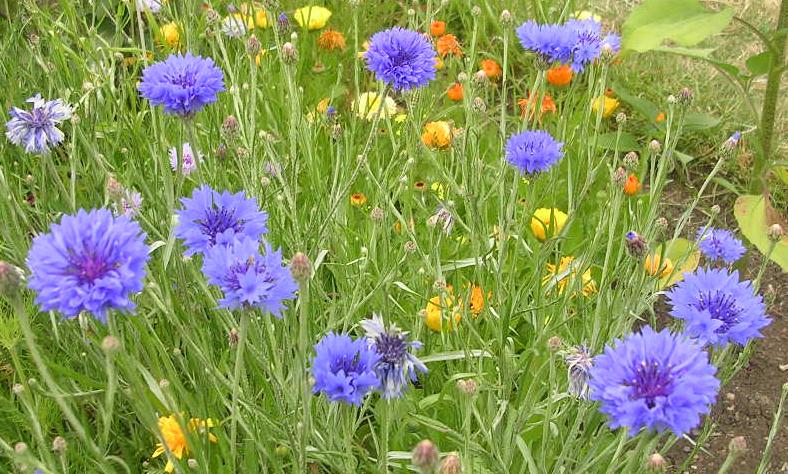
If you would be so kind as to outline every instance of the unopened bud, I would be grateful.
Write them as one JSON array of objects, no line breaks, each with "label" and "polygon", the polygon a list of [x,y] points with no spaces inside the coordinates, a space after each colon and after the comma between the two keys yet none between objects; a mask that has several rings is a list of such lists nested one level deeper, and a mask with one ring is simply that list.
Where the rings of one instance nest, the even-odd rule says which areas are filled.
[{"label": "unopened bud", "polygon": [[677,100],[675,96],[673,95],[669,95],[667,98],[668,105],[669,104],[676,104],[677,102]]},{"label": "unopened bud", "polygon": [[553,336],[548,339],[547,343],[549,351],[556,351],[561,348],[562,344],[561,338],[557,336]]},{"label": "unopened bud", "polygon": [[678,96],[678,103],[683,106],[688,106],[692,103],[693,97],[693,93],[691,89],[684,87],[680,92]]},{"label": "unopened bud", "polygon": [[414,9],[411,8],[407,10],[407,16],[412,17],[414,17],[416,13]]},{"label": "unopened bud", "polygon": [[297,281],[302,282],[310,278],[313,270],[311,262],[305,253],[297,252],[292,258],[290,267],[293,278]]},{"label": "unopened bud", "polygon": [[638,258],[642,257],[648,249],[647,241],[640,235],[633,231],[629,231],[626,235],[625,245],[628,252],[631,256]]},{"label": "unopened bud", "polygon": [[282,45],[281,49],[283,61],[288,64],[294,63],[297,59],[297,49],[291,42],[287,42]]},{"label": "unopened bud", "polygon": [[656,230],[659,232],[664,232],[668,227],[668,222],[666,218],[664,217],[660,217],[656,219],[655,224]]},{"label": "unopened bud", "polygon": [[468,75],[464,72],[460,72],[457,76],[457,82],[462,83],[466,82],[468,79]]},{"label": "unopened bud", "polygon": [[28,448],[27,444],[23,442],[19,442],[15,444],[14,449],[15,453],[18,454],[22,454],[26,452]]},{"label": "unopened bud", "polygon": [[206,20],[208,25],[212,25],[216,24],[221,20],[221,16],[216,10],[212,9],[208,9],[206,13]]},{"label": "unopened bud", "polygon": [[113,355],[119,351],[121,344],[117,337],[111,335],[107,335],[102,341],[101,347],[105,354],[109,355]]},{"label": "unopened bud", "polygon": [[430,473],[434,471],[439,459],[439,453],[437,448],[433,442],[427,439],[426,439],[419,442],[413,449],[411,460],[414,467],[421,473]]},{"label": "unopened bud", "polygon": [[616,115],[615,119],[618,124],[622,124],[626,123],[627,119],[627,117],[625,113],[624,112],[620,112]]},{"label": "unopened bud", "polygon": [[107,179],[105,187],[107,193],[110,197],[114,199],[118,199],[122,197],[125,193],[125,189],[123,186],[114,176],[110,175]]},{"label": "unopened bud", "polygon": [[469,379],[465,380],[459,380],[456,384],[459,391],[465,395],[472,396],[476,394],[478,388],[477,383],[474,379]]},{"label": "unopened bud", "polygon": [[774,242],[779,242],[783,237],[783,230],[780,224],[775,223],[769,227],[767,234],[769,239]]},{"label": "unopened bud", "polygon": [[10,297],[14,296],[18,293],[22,286],[22,282],[24,281],[24,274],[21,269],[11,264],[4,261],[0,261],[0,295],[4,295]]},{"label": "unopened bud", "polygon": [[476,72],[475,72],[473,76],[473,79],[475,83],[480,84],[484,84],[488,79],[487,75],[484,70],[480,70]]},{"label": "unopened bud", "polygon": [[478,113],[485,112],[487,107],[484,101],[481,97],[475,97],[472,103],[472,109],[476,112]]},{"label": "unopened bud", "polygon": [[477,17],[480,15],[481,15],[481,9],[478,5],[474,5],[471,10],[471,12],[472,16]]},{"label": "unopened bud", "polygon": [[220,134],[226,139],[231,139],[236,137],[240,128],[239,123],[235,116],[229,114],[224,120],[222,124]]},{"label": "unopened bud", "polygon": [[417,246],[415,242],[411,241],[406,241],[404,245],[404,249],[406,253],[413,253],[417,250]]},{"label": "unopened bud", "polygon": [[382,208],[375,206],[372,210],[370,214],[371,219],[376,222],[379,222],[383,220],[384,216],[384,212]]},{"label": "unopened bud", "polygon": [[462,464],[459,455],[455,453],[450,453],[445,457],[441,463],[440,467],[439,474],[458,474],[462,473]]},{"label": "unopened bud", "polygon": [[506,25],[511,24],[513,20],[511,14],[508,10],[504,9],[501,13],[500,16],[500,20],[502,24]]},{"label": "unopened bud", "polygon": [[58,436],[53,439],[52,448],[53,451],[58,454],[62,454],[66,451],[67,447],[67,442],[65,438],[61,436]]},{"label": "unopened bud", "polygon": [[632,170],[638,167],[639,162],[639,158],[637,153],[633,151],[626,153],[623,159],[624,167],[628,170]]},{"label": "unopened bud", "polygon": [[15,383],[12,387],[12,392],[14,395],[19,396],[25,391],[25,387],[21,384],[19,383]]},{"label": "unopened bud", "polygon": [[187,464],[190,469],[197,469],[199,465],[197,460],[193,458],[191,458],[187,460]]},{"label": "unopened bud", "polygon": [[239,331],[235,328],[231,328],[228,333],[228,343],[230,347],[236,347],[239,341]]},{"label": "unopened bud", "polygon": [[667,462],[663,456],[655,452],[649,456],[646,465],[647,470],[654,472],[665,472],[667,468]]},{"label": "unopened bud", "polygon": [[169,380],[167,379],[160,379],[159,382],[159,386],[161,389],[165,389],[169,388],[170,384]]},{"label": "unopened bud", "polygon": [[711,206],[710,210],[713,215],[718,215],[721,211],[721,209],[719,205],[715,204],[716,205]]},{"label": "unopened bud", "polygon": [[246,50],[248,54],[254,58],[260,51],[261,47],[260,41],[258,39],[255,35],[251,35],[248,39],[246,43]]},{"label": "unopened bud", "polygon": [[613,174],[612,179],[613,183],[619,188],[625,186],[627,179],[627,172],[623,167],[619,167]]},{"label": "unopened bud", "polygon": [[652,140],[649,145],[649,149],[653,152],[657,153],[661,151],[661,144],[660,142],[656,140]]}]

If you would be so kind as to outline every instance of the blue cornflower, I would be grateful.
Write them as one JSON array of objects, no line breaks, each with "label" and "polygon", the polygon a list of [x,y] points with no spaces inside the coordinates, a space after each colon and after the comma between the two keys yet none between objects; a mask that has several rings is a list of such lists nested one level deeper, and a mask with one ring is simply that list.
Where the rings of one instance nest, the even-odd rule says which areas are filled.
[{"label": "blue cornflower", "polygon": [[604,352],[594,358],[594,364],[590,372],[590,399],[601,402],[600,411],[608,416],[610,428],[627,427],[629,436],[634,436],[642,429],[660,432],[669,429],[678,437],[699,425],[701,415],[709,413],[711,405],[715,402],[720,383],[715,376],[716,368],[709,363],[708,356],[698,345],[681,335],[672,334],[667,328],[658,333],[646,325],[639,333],[633,333],[621,340],[616,340],[613,347],[607,346]]},{"label": "blue cornflower", "polygon": [[325,393],[329,400],[335,402],[339,401],[360,406],[363,399],[368,393],[378,388],[379,384],[374,368],[380,358],[375,350],[362,338],[354,340],[345,334],[338,335],[330,332],[315,345],[316,356],[312,360],[312,375],[314,379],[313,393]]},{"label": "blue cornflower", "polygon": [[573,395],[585,400],[588,399],[589,388],[588,383],[590,376],[590,369],[592,368],[594,359],[590,348],[583,345],[579,345],[568,350],[564,356],[564,360],[568,368],[568,375],[569,383],[568,392]]},{"label": "blue cornflower", "polygon": [[74,318],[82,311],[90,312],[97,319],[105,323],[108,310],[115,309],[124,312],[132,311],[136,305],[129,299],[132,294],[142,291],[146,263],[148,259],[148,247],[145,243],[146,236],[137,223],[124,216],[115,217],[107,208],[88,211],[79,210],[76,215],[65,215],[59,224],[53,224],[49,233],[35,237],[26,261],[32,273],[28,287],[37,292],[36,301],[43,311],[59,310],[66,318]]},{"label": "blue cornflower", "polygon": [[9,141],[16,145],[24,147],[26,152],[37,154],[48,154],[51,146],[56,146],[64,140],[64,133],[56,127],[62,122],[71,118],[72,110],[62,99],[58,99],[47,101],[43,99],[39,93],[25,101],[34,105],[30,111],[14,107],[9,112],[11,118],[6,124],[6,135]]},{"label": "blue cornflower", "polygon": [[599,57],[602,51],[601,24],[593,19],[585,20],[571,20],[566,23],[565,27],[571,30],[574,34],[574,43],[572,57],[572,69],[576,72],[582,72],[586,66],[591,63]]},{"label": "blue cornflower", "polygon": [[402,396],[403,392],[408,386],[408,381],[416,381],[416,371],[427,372],[425,364],[412,354],[411,350],[421,349],[421,343],[417,341],[410,341],[408,332],[402,332],[396,325],[390,325],[387,330],[380,315],[375,314],[371,319],[367,319],[361,322],[370,345],[380,358],[375,365],[375,371],[380,382],[380,390],[384,399],[398,398]]},{"label": "blue cornflower", "polygon": [[369,48],[364,56],[366,60],[368,69],[376,74],[377,79],[393,86],[394,90],[406,90],[424,86],[436,77],[436,53],[430,42],[420,33],[399,27],[395,27],[377,33],[371,37]]},{"label": "blue cornflower", "polygon": [[566,63],[570,62],[575,44],[576,34],[571,30],[562,25],[552,24],[545,24],[541,25],[532,20],[528,20],[515,30],[520,42],[524,49],[535,52],[541,56],[549,63]]},{"label": "blue cornflower", "polygon": [[693,273],[686,273],[683,278],[667,295],[672,308],[670,312],[671,316],[684,320],[686,324],[685,331],[689,336],[698,338],[700,343],[718,346],[723,346],[731,342],[744,346],[750,339],[763,337],[759,330],[769,325],[771,321],[766,315],[762,297],[754,292],[750,281],[739,281],[738,270],[731,273],[724,269],[706,269],[700,268]]},{"label": "blue cornflower", "polygon": [[294,297],[297,286],[288,268],[282,265],[281,250],[274,251],[269,244],[265,243],[265,252],[262,256],[259,251],[260,241],[243,235],[226,245],[215,245],[205,253],[202,271],[207,277],[208,283],[220,287],[225,296],[219,301],[221,308],[238,309],[245,306],[258,307],[281,319],[285,301]]},{"label": "blue cornflower", "polygon": [[185,56],[179,53],[178,55],[170,55],[165,61],[152,64],[144,69],[142,79],[138,87],[140,94],[155,106],[162,105],[165,112],[185,117],[192,116],[206,105],[216,101],[218,93],[225,90],[222,70],[216,66],[211,58],[204,58],[187,53]]},{"label": "blue cornflower", "polygon": [[194,191],[192,197],[180,199],[185,208],[177,211],[179,222],[175,232],[176,237],[183,239],[187,249],[184,253],[187,256],[205,252],[214,245],[231,243],[236,236],[248,236],[257,241],[267,230],[268,213],[260,210],[254,197],[247,198],[244,192],[233,194],[227,191],[220,193],[205,185]]},{"label": "blue cornflower", "polygon": [[564,143],[556,141],[547,131],[535,130],[537,131],[525,131],[511,136],[507,142],[505,148],[507,160],[524,174],[531,174],[546,171],[564,156],[562,149]]},{"label": "blue cornflower", "polygon": [[709,228],[701,227],[697,233],[697,239],[701,250],[706,257],[711,260],[721,260],[727,264],[733,264],[742,257],[746,250],[741,241],[734,236],[730,231],[723,229]]}]

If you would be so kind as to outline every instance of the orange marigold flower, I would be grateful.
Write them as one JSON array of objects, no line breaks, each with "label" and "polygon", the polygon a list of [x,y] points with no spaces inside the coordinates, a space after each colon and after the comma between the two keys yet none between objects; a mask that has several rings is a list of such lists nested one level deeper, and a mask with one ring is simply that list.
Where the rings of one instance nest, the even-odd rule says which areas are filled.
[{"label": "orange marigold flower", "polygon": [[345,49],[346,45],[345,37],[341,32],[330,29],[326,29],[317,39],[317,43],[319,48],[330,51],[333,50],[341,50]]},{"label": "orange marigold flower", "polygon": [[425,124],[422,136],[422,141],[427,148],[440,149],[445,149],[449,147],[452,141],[452,127],[448,122],[442,121],[436,121]]},{"label": "orange marigold flower", "polygon": [[491,59],[485,59],[481,61],[481,67],[486,77],[490,79],[496,79],[502,76],[502,69],[500,65],[495,61]]},{"label": "orange marigold flower", "polygon": [[[533,117],[536,108],[535,105],[537,98],[529,94],[526,98],[518,100],[518,104],[520,108],[521,117],[525,119],[526,115]],[[555,103],[549,94],[545,94],[542,100],[540,116],[548,112],[555,113],[557,109]]]},{"label": "orange marigold flower", "polygon": [[484,291],[479,285],[472,285],[470,299],[470,304],[469,304],[471,311],[474,316],[478,316],[483,309],[485,304],[485,300],[489,300],[492,296],[492,292],[488,292],[486,296],[484,293]]},{"label": "orange marigold flower", "polygon": [[448,55],[452,54],[458,57],[462,56],[463,54],[462,50],[458,41],[455,35],[447,34],[442,36],[437,40],[436,45],[436,49],[442,59]]},{"label": "orange marigold flower", "polygon": [[571,81],[573,76],[573,71],[569,65],[561,65],[548,69],[546,76],[548,83],[554,86],[559,86],[559,87],[568,85]]},{"label": "orange marigold flower", "polygon": [[660,122],[665,121],[666,117],[664,113],[662,112],[661,112],[656,116],[655,120],[656,122]]},{"label": "orange marigold flower", "polygon": [[446,22],[437,20],[431,23],[430,28],[430,32],[432,36],[437,37],[444,35],[446,31]]},{"label": "orange marigold flower", "polygon": [[635,174],[630,174],[628,177],[623,189],[625,194],[629,196],[633,196],[637,194],[641,190],[642,186],[639,180]]},{"label": "orange marigold flower", "polygon": [[356,207],[359,207],[363,205],[367,202],[367,197],[362,193],[355,193],[350,196],[350,204]]},{"label": "orange marigold flower", "polygon": [[463,87],[461,83],[457,82],[447,90],[447,95],[450,100],[455,101],[461,101],[463,98]]}]

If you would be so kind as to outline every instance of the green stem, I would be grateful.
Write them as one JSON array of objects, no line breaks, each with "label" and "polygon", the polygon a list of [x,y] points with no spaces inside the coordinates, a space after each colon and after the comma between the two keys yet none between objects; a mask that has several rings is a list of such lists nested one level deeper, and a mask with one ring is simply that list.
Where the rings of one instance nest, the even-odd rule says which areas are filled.
[{"label": "green stem", "polygon": [[389,438],[389,434],[391,414],[391,401],[387,400],[383,400],[383,419],[381,425],[381,438],[378,455],[378,472],[383,473],[388,473],[388,460]]},{"label": "green stem", "polygon": [[301,472],[307,472],[307,443],[311,427],[311,396],[308,377],[307,357],[309,330],[309,277],[299,280],[299,320],[298,349],[299,367],[300,373],[303,415],[300,440],[300,450]]},{"label": "green stem", "polygon": [[[761,193],[764,189],[766,184],[765,174],[768,170],[771,159],[775,122],[783,69],[786,39],[782,36],[771,51],[770,63],[759,128],[759,139],[761,146],[761,154],[755,158],[750,191],[755,194]],[[779,11],[776,29],[779,32],[788,28],[788,3],[783,0]]]},{"label": "green stem", "polygon": [[236,351],[236,355],[233,378],[232,399],[231,436],[231,466],[234,471],[237,452],[237,447],[236,443],[237,435],[237,427],[239,418],[238,407],[238,400],[240,388],[240,380],[243,367],[243,357],[246,340],[249,321],[249,313],[252,309],[246,309],[241,312],[241,318],[239,334],[239,338]]}]

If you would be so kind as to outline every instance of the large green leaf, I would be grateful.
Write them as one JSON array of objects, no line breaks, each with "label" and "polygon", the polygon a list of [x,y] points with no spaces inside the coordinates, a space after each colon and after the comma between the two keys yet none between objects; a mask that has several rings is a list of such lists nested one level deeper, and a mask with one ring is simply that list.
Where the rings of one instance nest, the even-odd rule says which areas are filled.
[{"label": "large green leaf", "polygon": [[646,0],[632,12],[625,22],[622,29],[623,43],[623,48],[640,52],[648,51],[657,47],[667,40],[682,46],[688,47],[695,46],[703,40],[722,31],[730,22],[734,13],[733,9],[726,8],[719,12],[711,12],[696,0]]},{"label": "large green leaf", "polygon": [[[768,237],[768,230],[769,226],[779,221],[779,217],[767,202],[763,196],[757,195],[743,195],[738,198],[734,206],[734,213],[743,235],[763,253],[767,254],[772,243]],[[783,270],[788,272],[788,237],[784,237],[776,245],[770,256],[771,260],[777,263]]]}]

